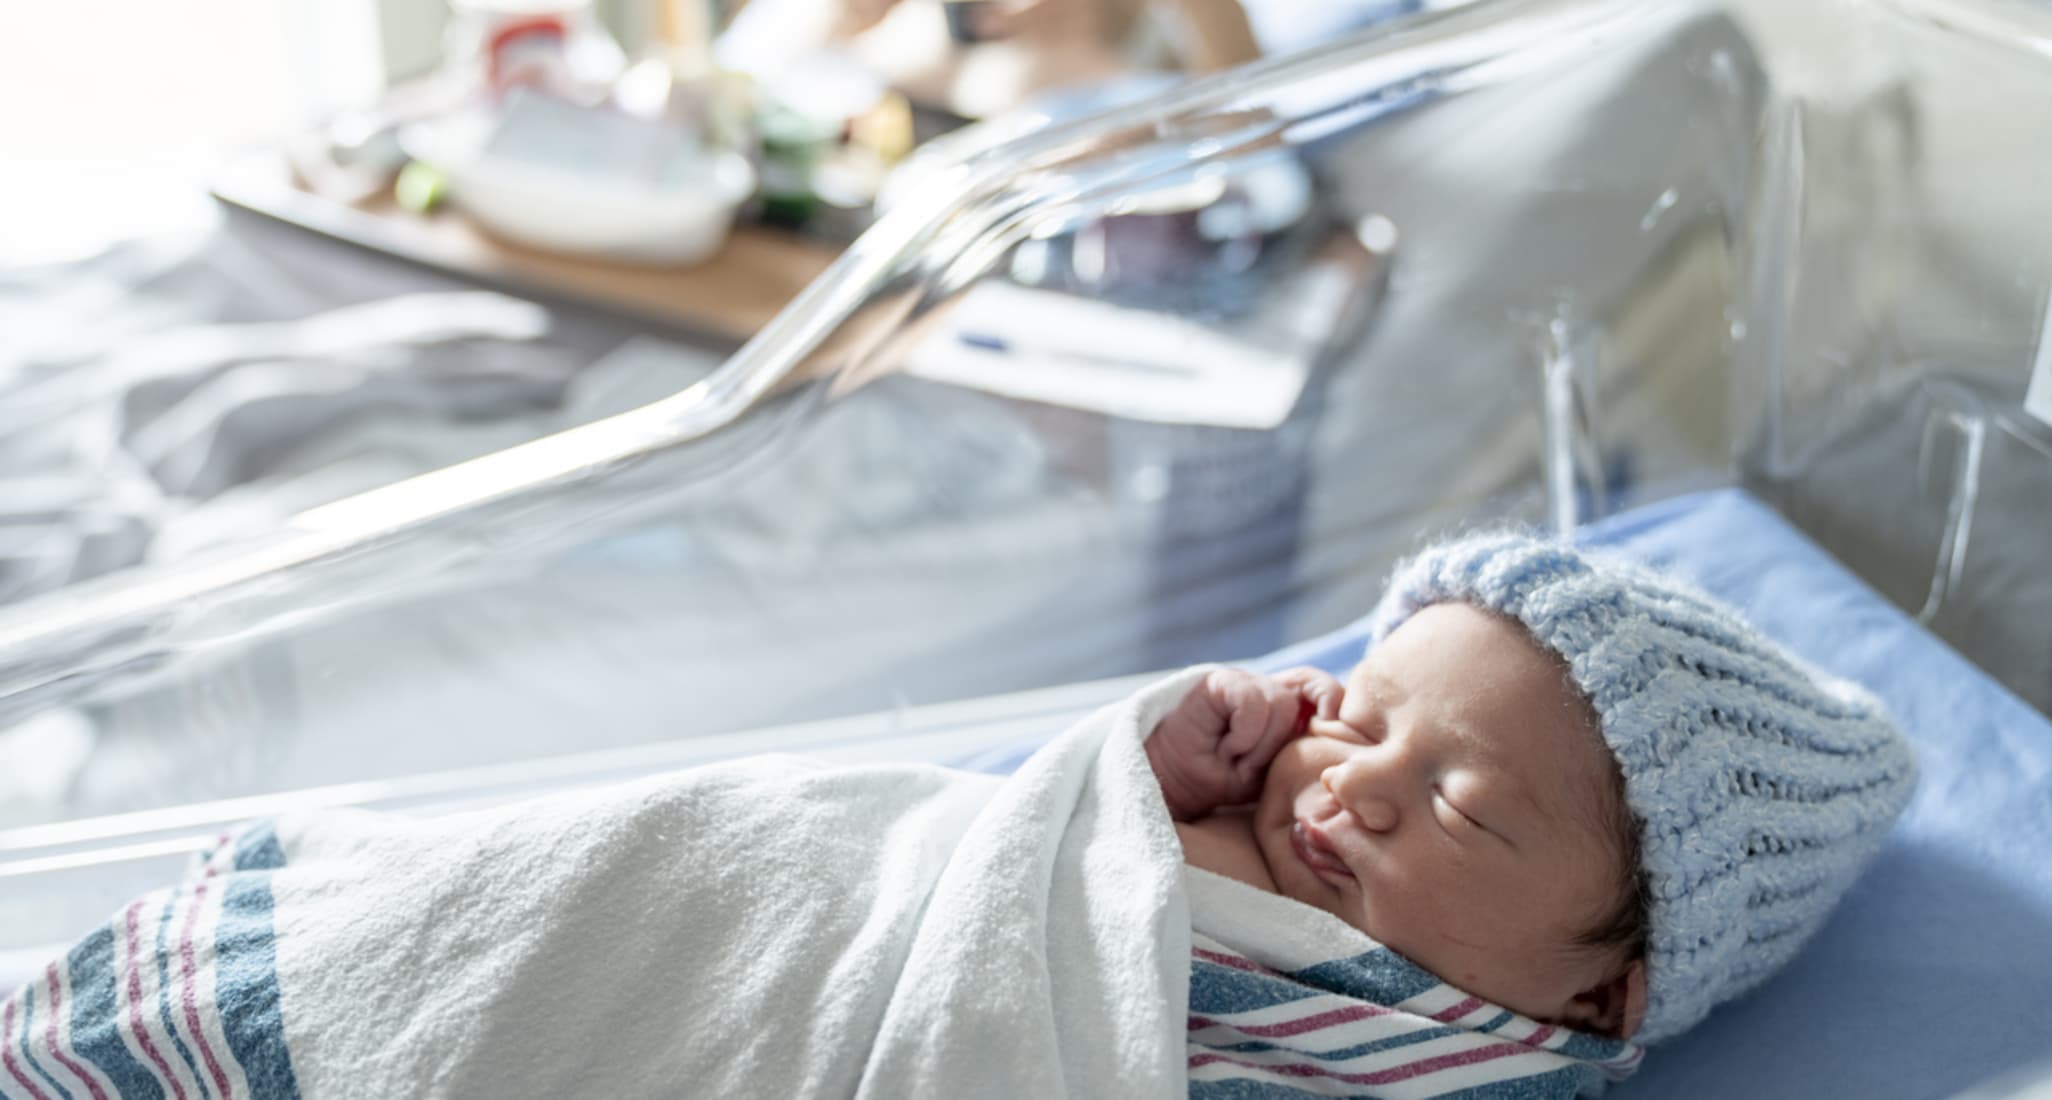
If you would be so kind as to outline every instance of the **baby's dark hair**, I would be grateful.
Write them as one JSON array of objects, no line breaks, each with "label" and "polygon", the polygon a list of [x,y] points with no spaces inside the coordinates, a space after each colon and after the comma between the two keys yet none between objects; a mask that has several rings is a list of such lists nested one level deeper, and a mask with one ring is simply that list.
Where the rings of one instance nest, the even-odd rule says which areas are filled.
[{"label": "baby's dark hair", "polygon": [[1641,823],[1627,804],[1623,771],[1612,765],[1607,796],[1599,800],[1597,827],[1617,859],[1620,870],[1608,908],[1589,926],[1574,938],[1576,946],[1606,953],[1618,952],[1627,960],[1644,957],[1650,930],[1651,895],[1641,858]]},{"label": "baby's dark hair", "polygon": [[1577,701],[1584,727],[1610,763],[1605,780],[1588,785],[1592,803],[1591,824],[1615,858],[1619,872],[1608,904],[1598,918],[1572,939],[1574,946],[1608,954],[1617,953],[1627,960],[1644,957],[1650,932],[1651,891],[1642,866],[1641,822],[1628,806],[1624,776],[1602,735],[1600,713],[1574,678],[1567,660],[1536,637],[1522,621],[1492,608],[1480,607],[1486,613],[1519,629],[1555,665],[1562,684]]}]

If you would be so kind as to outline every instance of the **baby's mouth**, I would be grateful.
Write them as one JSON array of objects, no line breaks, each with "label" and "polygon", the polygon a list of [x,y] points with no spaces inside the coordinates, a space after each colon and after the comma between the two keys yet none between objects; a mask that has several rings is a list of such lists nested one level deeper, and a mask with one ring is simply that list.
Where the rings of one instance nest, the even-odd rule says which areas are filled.
[{"label": "baby's mouth", "polygon": [[1335,884],[1351,881],[1356,877],[1341,859],[1330,838],[1317,826],[1299,820],[1294,822],[1290,832],[1290,843],[1295,856],[1321,878]]}]

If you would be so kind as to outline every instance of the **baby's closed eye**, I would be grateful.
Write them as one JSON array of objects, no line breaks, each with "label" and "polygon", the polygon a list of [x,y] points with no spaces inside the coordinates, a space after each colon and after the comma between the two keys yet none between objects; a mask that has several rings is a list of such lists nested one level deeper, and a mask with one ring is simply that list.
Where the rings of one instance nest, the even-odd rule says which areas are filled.
[{"label": "baby's closed eye", "polygon": [[1442,819],[1459,827],[1488,831],[1486,826],[1463,810],[1445,795],[1443,790],[1435,788],[1433,792],[1433,799]]},{"label": "baby's closed eye", "polygon": [[1449,794],[1445,786],[1435,785],[1431,794],[1436,813],[1452,832],[1484,836],[1507,845],[1511,843],[1508,836],[1490,823],[1490,811],[1481,808],[1482,801],[1471,792]]}]

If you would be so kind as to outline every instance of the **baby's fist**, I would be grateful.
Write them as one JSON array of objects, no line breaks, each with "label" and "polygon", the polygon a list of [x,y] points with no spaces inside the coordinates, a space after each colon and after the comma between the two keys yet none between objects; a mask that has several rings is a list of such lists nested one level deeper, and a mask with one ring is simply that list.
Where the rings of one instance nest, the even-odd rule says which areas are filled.
[{"label": "baby's fist", "polygon": [[1211,670],[1156,726],[1145,746],[1172,816],[1179,821],[1196,820],[1221,807],[1251,801],[1258,797],[1268,765],[1287,741],[1303,732],[1312,716],[1336,717],[1343,691],[1336,679],[1316,669],[1297,668],[1271,677],[1228,667]]}]

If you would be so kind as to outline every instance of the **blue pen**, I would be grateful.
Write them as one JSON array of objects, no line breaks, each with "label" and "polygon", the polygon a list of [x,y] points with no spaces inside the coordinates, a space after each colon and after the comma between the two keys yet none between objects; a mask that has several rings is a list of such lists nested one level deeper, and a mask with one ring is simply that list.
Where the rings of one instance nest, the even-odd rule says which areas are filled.
[{"label": "blue pen", "polygon": [[[1079,363],[1119,370],[1177,377],[1194,377],[1200,373],[1193,368],[1174,364],[1137,362],[1088,351],[1041,347],[1030,349],[1032,352]],[[987,333],[959,330],[958,339],[966,346],[1005,355],[1022,354],[1028,349],[1016,348],[1002,337]]]}]

